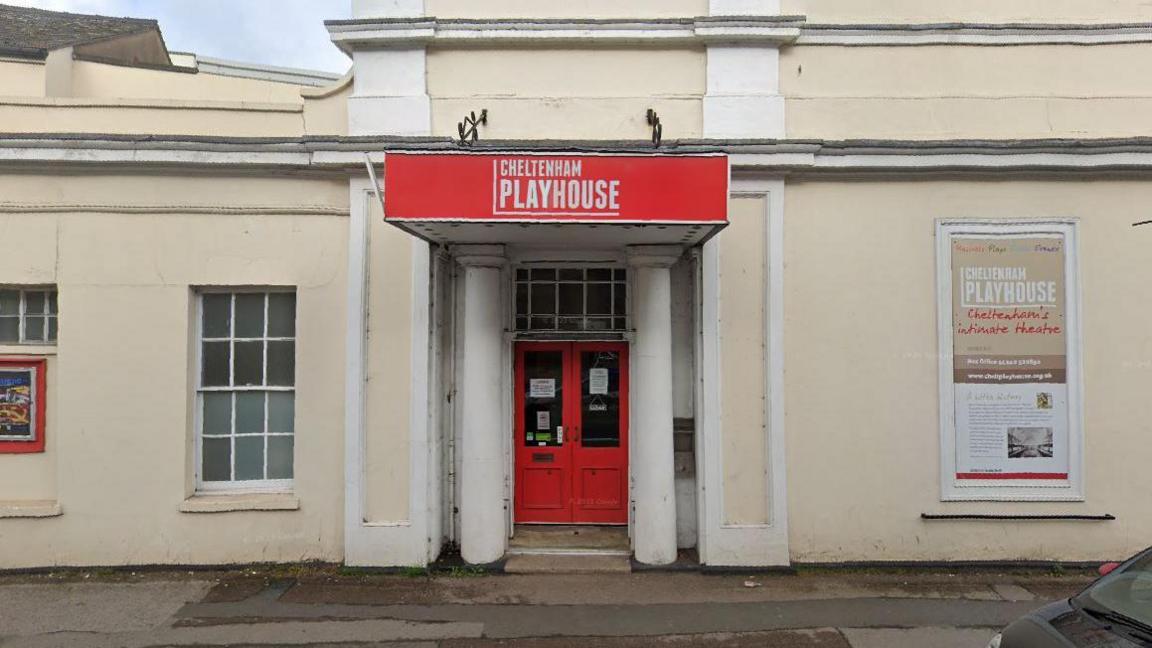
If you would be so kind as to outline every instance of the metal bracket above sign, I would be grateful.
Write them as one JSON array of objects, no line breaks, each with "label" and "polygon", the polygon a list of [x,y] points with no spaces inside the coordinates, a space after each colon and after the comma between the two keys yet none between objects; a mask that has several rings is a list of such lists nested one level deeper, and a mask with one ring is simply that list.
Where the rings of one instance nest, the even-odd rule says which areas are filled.
[{"label": "metal bracket above sign", "polygon": [[474,111],[464,118],[462,122],[458,123],[459,144],[464,145],[469,145],[474,142],[478,141],[478,125],[487,125],[487,109],[482,109],[478,118]]},{"label": "metal bracket above sign", "polygon": [[652,129],[651,139],[655,147],[659,147],[662,140],[662,125],[659,117],[655,110],[651,108],[647,110],[646,119],[647,123]]}]

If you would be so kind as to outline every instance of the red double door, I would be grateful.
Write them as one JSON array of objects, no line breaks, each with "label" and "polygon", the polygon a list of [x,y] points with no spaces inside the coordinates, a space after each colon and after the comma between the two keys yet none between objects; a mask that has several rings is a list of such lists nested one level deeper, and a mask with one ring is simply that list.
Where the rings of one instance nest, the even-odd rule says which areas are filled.
[{"label": "red double door", "polygon": [[523,342],[516,345],[515,380],[515,521],[521,523],[590,524],[626,524],[628,520],[628,344],[611,342]]}]

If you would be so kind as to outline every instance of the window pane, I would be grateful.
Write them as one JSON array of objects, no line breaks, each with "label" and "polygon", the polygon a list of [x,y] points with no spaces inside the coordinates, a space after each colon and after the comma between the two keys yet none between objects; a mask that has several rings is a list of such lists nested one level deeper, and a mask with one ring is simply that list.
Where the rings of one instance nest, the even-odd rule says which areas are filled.
[{"label": "window pane", "polygon": [[542,317],[532,317],[531,322],[530,329],[535,330],[552,330],[556,328],[556,322],[554,317],[540,318]]},{"label": "window pane", "polygon": [[46,293],[39,291],[30,291],[25,294],[25,314],[44,314],[46,305]]},{"label": "window pane", "polygon": [[619,330],[626,330],[626,318],[614,318],[614,329]]},{"label": "window pane", "polygon": [[607,315],[612,314],[612,284],[606,283],[591,283],[587,285],[587,314]]},{"label": "window pane", "polygon": [[55,291],[48,293],[48,305],[49,313],[56,314],[58,309],[57,300],[57,294]]},{"label": "window pane", "polygon": [[625,281],[627,278],[627,269],[614,269],[613,272],[614,279],[617,281]]},{"label": "window pane", "polygon": [[229,481],[231,477],[231,438],[203,438],[202,443],[202,452],[201,477],[203,481]]},{"label": "window pane", "polygon": [[232,398],[230,393],[203,393],[202,432],[206,435],[229,435],[231,431],[232,409]]},{"label": "window pane", "polygon": [[563,284],[559,284],[559,314],[564,315],[582,315],[584,308],[584,284],[576,283],[567,283]]},{"label": "window pane", "polygon": [[0,342],[4,342],[19,343],[19,317],[0,316]]},{"label": "window pane", "polygon": [[236,392],[236,415],[235,428],[236,434],[264,433],[264,392]]},{"label": "window pane", "polygon": [[229,386],[229,342],[203,342],[202,347],[202,369],[201,386]]},{"label": "window pane", "polygon": [[13,290],[4,290],[0,292],[0,315],[19,315],[19,291]]},{"label": "window pane", "polygon": [[296,297],[295,293],[273,293],[268,295],[268,337],[295,337]]},{"label": "window pane", "polygon": [[25,318],[25,340],[31,342],[39,342],[44,340],[45,326],[45,320],[43,316],[31,316]]},{"label": "window pane", "polygon": [[606,268],[589,268],[587,271],[587,277],[589,281],[611,281],[613,270]]},{"label": "window pane", "polygon": [[529,279],[529,273],[527,269],[523,268],[518,268],[516,271],[516,281],[525,281]]},{"label": "window pane", "polygon": [[528,330],[528,317],[516,317],[516,330]]},{"label": "window pane", "polygon": [[627,288],[625,283],[614,284],[614,314],[619,315],[626,315],[626,308]]},{"label": "window pane", "polygon": [[556,269],[540,268],[535,268],[531,270],[531,279],[534,281],[554,281],[556,278]]},{"label": "window pane", "polygon": [[260,341],[253,342],[235,342],[234,385],[241,386],[263,385],[264,342]]},{"label": "window pane", "polygon": [[515,311],[517,315],[526,315],[528,312],[528,284],[522,283],[517,283],[515,293]]},{"label": "window pane", "polygon": [[270,436],[268,440],[268,479],[293,479],[293,458],[294,436]]},{"label": "window pane", "polygon": [[556,310],[555,295],[556,284],[535,284],[532,286],[531,303],[532,314],[555,314]]},{"label": "window pane", "polygon": [[571,330],[575,331],[583,329],[583,325],[584,317],[561,317],[559,320],[559,330]]},{"label": "window pane", "polygon": [[235,302],[235,337],[252,338],[264,336],[264,294],[237,294]]},{"label": "window pane", "polygon": [[294,433],[294,394],[290,392],[268,392],[268,433]]},{"label": "window pane", "polygon": [[231,295],[223,294],[205,294],[202,298],[202,335],[206,338],[215,338],[230,337],[230,323]]},{"label": "window pane", "polygon": [[587,320],[587,330],[592,330],[596,331],[603,330],[611,330],[612,326],[612,318],[597,318],[589,317]]},{"label": "window pane", "polygon": [[562,280],[579,281],[583,281],[583,269],[578,268],[574,269],[568,268],[568,269],[559,269],[559,278]]},{"label": "window pane", "polygon": [[253,437],[239,437],[235,439],[236,448],[235,479],[239,481],[264,479],[264,447],[265,437],[261,436]]},{"label": "window pane", "polygon": [[268,346],[268,384],[278,386],[294,386],[294,366],[295,358],[293,341],[269,341]]},{"label": "window pane", "polygon": [[47,326],[48,325],[47,341],[52,342],[56,341],[57,337],[57,317],[53,316],[48,318]]}]

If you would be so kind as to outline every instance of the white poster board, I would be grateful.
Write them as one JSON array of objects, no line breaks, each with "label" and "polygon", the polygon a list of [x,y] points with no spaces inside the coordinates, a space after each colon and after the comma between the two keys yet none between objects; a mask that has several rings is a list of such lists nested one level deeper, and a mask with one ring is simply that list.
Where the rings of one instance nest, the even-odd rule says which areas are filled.
[{"label": "white poster board", "polygon": [[1082,432],[1079,395],[1079,336],[1075,225],[1071,222],[1012,222],[976,221],[938,223],[942,498],[948,500],[1081,500]]}]

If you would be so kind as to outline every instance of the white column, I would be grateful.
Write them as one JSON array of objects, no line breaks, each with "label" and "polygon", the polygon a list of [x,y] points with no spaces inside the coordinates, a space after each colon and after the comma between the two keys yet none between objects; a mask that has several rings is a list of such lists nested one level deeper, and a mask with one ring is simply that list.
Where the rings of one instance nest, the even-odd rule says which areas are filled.
[{"label": "white column", "polygon": [[635,500],[634,535],[636,560],[655,565],[673,563],[677,555],[676,512],[674,478],[671,295],[670,269],[683,252],[678,246],[633,246],[628,249],[628,261],[632,278],[632,315],[636,332],[633,346],[630,403],[633,452],[632,470]]},{"label": "white column", "polygon": [[500,559],[506,551],[506,540],[504,498],[505,468],[503,445],[506,427],[502,417],[502,348],[503,340],[502,269],[505,263],[503,245],[469,245],[455,247],[456,261],[462,266],[464,299],[462,340],[462,366],[460,370],[461,441],[460,500],[460,542],[463,560],[472,564],[487,564]]}]

